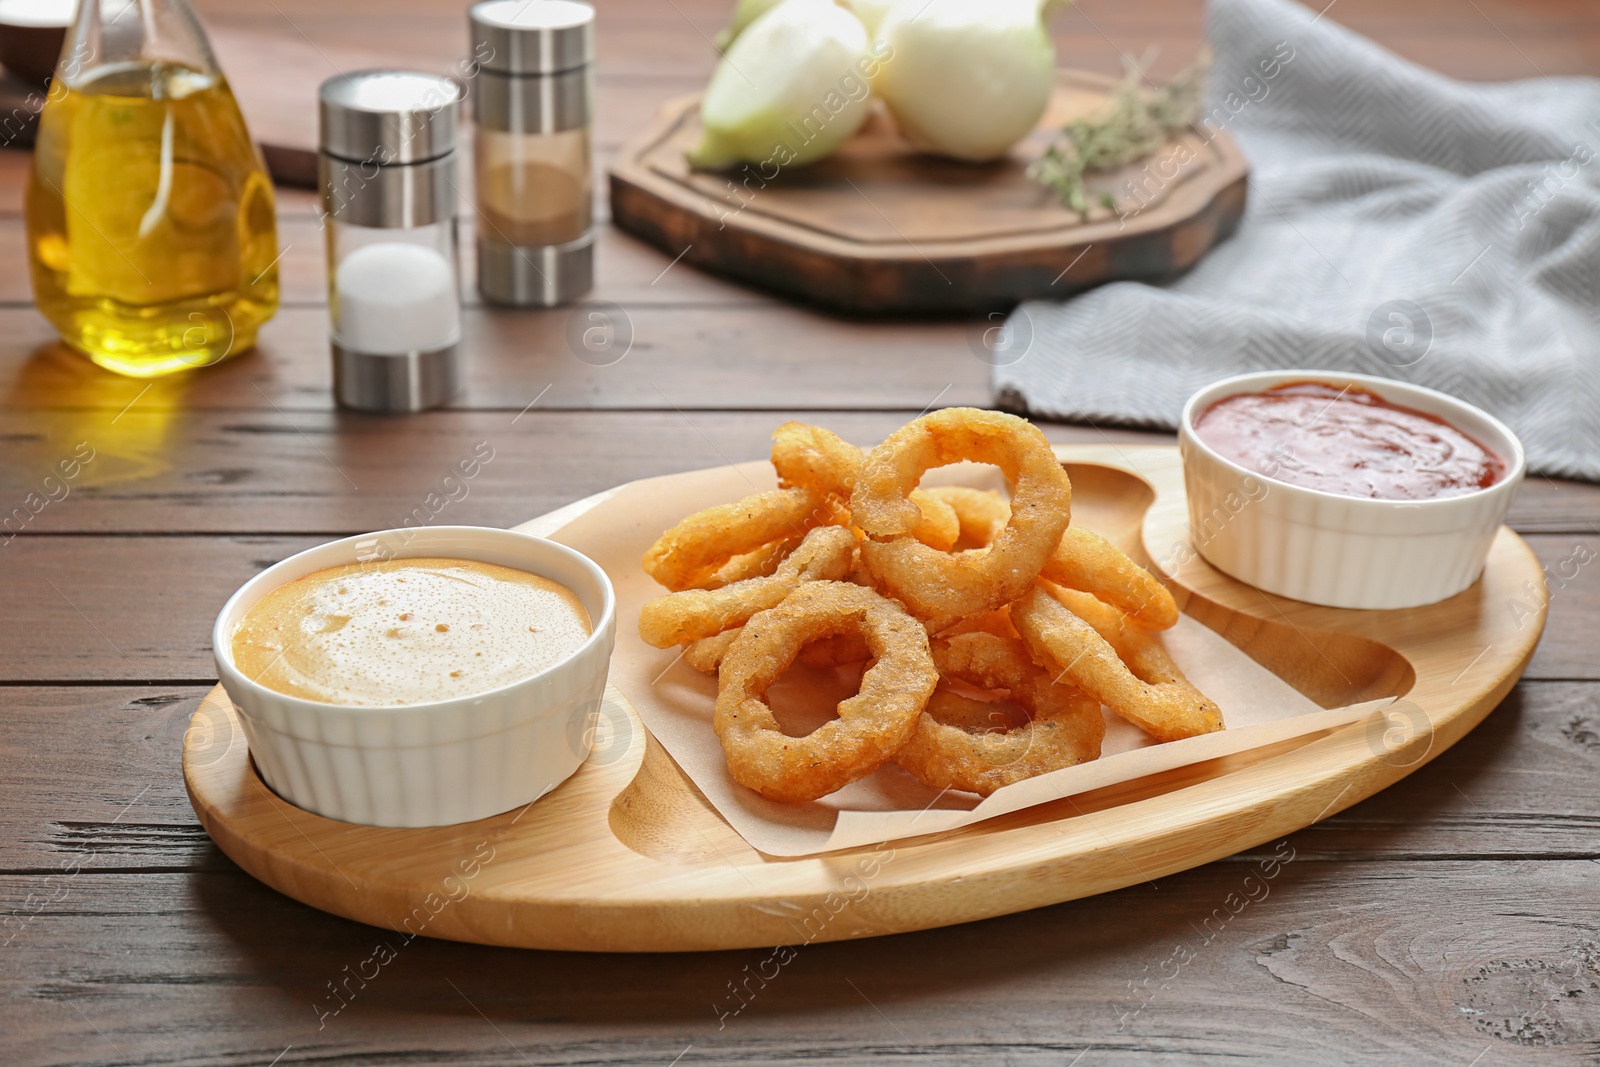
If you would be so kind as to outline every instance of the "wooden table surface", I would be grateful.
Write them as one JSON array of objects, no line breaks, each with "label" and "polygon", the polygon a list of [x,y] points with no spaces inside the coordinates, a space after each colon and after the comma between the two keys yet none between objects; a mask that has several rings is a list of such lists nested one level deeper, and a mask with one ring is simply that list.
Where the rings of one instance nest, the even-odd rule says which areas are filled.
[{"label": "wooden table surface", "polygon": [[[777,421],[804,416],[868,442],[933,404],[987,403],[986,372],[962,323],[867,325],[824,318],[699,274],[606,229],[600,238],[598,290],[634,341],[623,362],[600,368],[573,356],[571,312],[468,311],[471,387],[452,409],[399,419],[337,412],[330,401],[320,234],[306,194],[284,193],[279,206],[285,304],[254,353],[181,381],[118,380],[59,348],[29,301],[19,194],[28,156],[7,150],[0,157],[0,500],[9,512],[83,441],[97,454],[79,478],[0,548],[0,843],[0,1061],[13,1064],[815,1064],[1386,1063],[1595,1063],[1600,1056],[1600,856],[1600,579],[1570,563],[1600,552],[1600,488],[1530,478],[1512,519],[1553,573],[1550,627],[1522,685],[1473,735],[1394,788],[1258,852],[1097,898],[945,930],[804,949],[735,1016],[717,1016],[766,952],[616,957],[516,951],[416,940],[369,980],[355,979],[380,933],[287,900],[243,874],[207,840],[185,798],[178,757],[185,722],[214,678],[208,629],[225,596],[258,569],[319,540],[398,524],[426,501],[458,458],[487,441],[495,458],[433,521],[508,525],[624,480],[760,456]],[[1491,79],[1600,73],[1600,10],[1586,0],[1339,0],[1328,16],[1451,75]],[[704,82],[724,0],[600,0],[597,146],[602,165],[664,98]],[[466,54],[461,3],[436,0],[202,0],[211,24],[441,65]],[[1201,37],[1200,0],[1088,0],[1056,20],[1062,61],[1114,73],[1118,53],[1160,46],[1157,74],[1181,66]],[[1244,878],[1268,857],[1286,858],[1266,897],[1237,908]],[[1050,425],[1056,441],[1153,439],[1133,432]]]}]

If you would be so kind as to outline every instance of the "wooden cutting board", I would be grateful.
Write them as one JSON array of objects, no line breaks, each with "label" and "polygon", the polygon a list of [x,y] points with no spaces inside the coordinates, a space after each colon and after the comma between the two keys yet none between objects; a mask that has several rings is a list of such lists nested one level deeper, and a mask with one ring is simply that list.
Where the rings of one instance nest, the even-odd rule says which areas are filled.
[{"label": "wooden cutting board", "polygon": [[[1021,911],[1143,882],[1261,845],[1344,809],[1405,776],[1456,742],[1499,703],[1522,673],[1544,626],[1544,578],[1538,562],[1517,534],[1501,530],[1480,583],[1446,602],[1418,609],[1364,612],[1318,607],[1265,594],[1224,576],[1181,548],[1187,544],[1183,480],[1176,448],[1069,446],[1057,449],[1073,480],[1073,514],[1139,557],[1188,560],[1167,577],[1184,609],[1325,707],[1385,696],[1407,696],[1408,716],[1388,716],[1027,809],[956,831],[809,858],[778,860],[757,853],[725,823],[642,725],[621,692],[609,691],[594,754],[574,776],[532,807],[467,824],[425,829],[382,829],[336,822],[291,806],[266,788],[252,766],[235,712],[219,686],[203,702],[184,741],[183,767],[191,802],[210,836],[244,870],[286,894],[320,909],[400,933],[516,947],[612,951],[673,951],[781,945],[905,932]],[[548,535],[590,508],[606,507],[602,494],[521,528]]]},{"label": "wooden cutting board", "polygon": [[610,175],[614,224],[668,253],[711,272],[836,311],[860,315],[961,314],[1008,309],[1026,298],[1057,298],[1111,279],[1165,280],[1183,271],[1234,230],[1245,206],[1248,165],[1227,132],[1190,131],[1145,161],[1090,178],[1090,192],[1112,194],[1116,208],[1096,207],[1084,218],[1024,174],[1064,122],[1103,106],[1114,80],[1083,72],[1064,71],[1040,129],[1002,161],[979,165],[939,159],[912,151],[881,107],[862,131],[828,159],[763,180],[759,169],[696,173],[684,161],[684,152],[699,140],[698,95],[667,102],[652,128],[624,148]]}]

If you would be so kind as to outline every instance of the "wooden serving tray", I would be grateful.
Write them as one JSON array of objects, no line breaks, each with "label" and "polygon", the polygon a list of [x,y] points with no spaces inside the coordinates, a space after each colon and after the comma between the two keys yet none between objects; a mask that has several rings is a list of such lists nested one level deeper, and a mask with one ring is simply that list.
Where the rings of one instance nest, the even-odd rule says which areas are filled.
[{"label": "wooden serving tray", "polygon": [[[1524,670],[1544,625],[1543,573],[1531,550],[1508,528],[1499,532],[1481,581],[1449,601],[1423,608],[1372,613],[1324,608],[1271,596],[1219,574],[1188,549],[1183,482],[1176,448],[1072,445],[1057,449],[1074,482],[1074,518],[1162,568],[1184,609],[1326,707],[1404,695],[1396,714],[1020,811],[956,831],[809,858],[778,860],[758,854],[733,832],[643,728],[623,694],[609,690],[602,732],[591,760],[553,793],[525,809],[463,825],[425,829],[381,829],[336,822],[291,806],[266,788],[254,771],[232,706],[219,686],[204,700],[184,741],[184,774],[194,809],[217,845],[251,874],[288,895],[329,912],[400,932],[505,946],[606,951],[704,950],[857,938],[964,922],[1084,897],[1187,869],[1285,835],[1355,803],[1398,780],[1456,742],[1500,702]],[[522,528],[550,534],[600,500],[593,497]]]},{"label": "wooden serving tray", "polygon": [[688,168],[683,153],[700,139],[699,95],[670,100],[647,132],[624,148],[610,172],[613,223],[667,253],[711,272],[837,311],[869,315],[954,314],[1004,310],[1031,298],[1059,298],[1108,280],[1164,280],[1184,271],[1236,227],[1245,205],[1248,165],[1228,134],[1191,131],[1146,161],[1090,178],[1090,189],[1115,196],[1117,211],[1095,206],[1088,219],[1061,206],[1052,193],[1025,177],[1026,164],[1039,157],[1061,124],[1103,105],[1115,80],[1083,72],[1065,71],[1037,133],[999,162],[975,165],[918,154],[901,138],[882,109],[834,155],[815,164],[766,175],[758,168],[699,173]]}]

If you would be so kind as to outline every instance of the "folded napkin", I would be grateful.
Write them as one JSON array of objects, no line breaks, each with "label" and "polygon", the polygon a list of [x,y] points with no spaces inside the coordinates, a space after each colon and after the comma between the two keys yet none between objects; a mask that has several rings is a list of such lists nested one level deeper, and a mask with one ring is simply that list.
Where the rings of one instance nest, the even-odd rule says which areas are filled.
[{"label": "folded napkin", "polygon": [[1170,285],[1113,282],[1063,303],[1031,302],[1014,311],[1009,330],[1027,354],[992,373],[996,400],[1004,406],[1066,420],[1174,426],[1187,395],[1221,376],[1296,366],[1379,374],[1452,393],[1498,415],[1521,437],[1534,471],[1600,481],[1600,80],[1550,77],[1494,85],[1461,83],[1409,64],[1327,19],[1287,0],[1211,0],[1206,20],[1214,55],[1210,113],[1238,142],[1253,166],[1247,211],[1237,233]]}]

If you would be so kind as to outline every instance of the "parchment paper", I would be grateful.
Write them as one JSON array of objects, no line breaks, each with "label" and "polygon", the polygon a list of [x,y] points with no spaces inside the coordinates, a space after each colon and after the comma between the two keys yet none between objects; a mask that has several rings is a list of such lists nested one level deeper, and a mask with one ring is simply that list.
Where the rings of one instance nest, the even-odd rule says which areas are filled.
[{"label": "parchment paper", "polygon": [[[661,532],[690,512],[775,487],[775,475],[766,463],[750,463],[635,482],[618,488],[584,512],[576,506],[525,526],[588,554],[610,574],[617,591],[618,628],[610,679],[635,706],[644,724],[733,828],[758,851],[777,857],[802,856],[952,829],[1041,803],[1332,728],[1367,717],[1390,700],[1324,710],[1203,625],[1186,616],[1162,639],[1184,673],[1222,708],[1227,730],[1157,746],[1141,731],[1107,712],[1108,727],[1101,759],[1007,786],[985,799],[964,792],[931,790],[892,764],[814,803],[793,805],[771,802],[733,781],[711,724],[717,681],[684,665],[678,650],[656,650],[639,639],[636,628],[640,605],[665,591],[641,570],[640,557]],[[944,468],[939,480],[991,486],[987,469]]]}]

